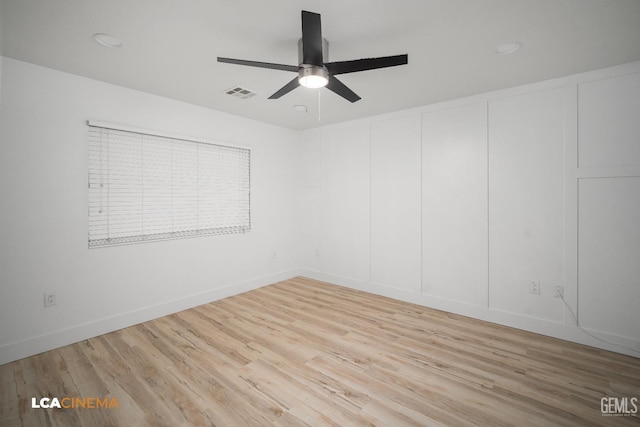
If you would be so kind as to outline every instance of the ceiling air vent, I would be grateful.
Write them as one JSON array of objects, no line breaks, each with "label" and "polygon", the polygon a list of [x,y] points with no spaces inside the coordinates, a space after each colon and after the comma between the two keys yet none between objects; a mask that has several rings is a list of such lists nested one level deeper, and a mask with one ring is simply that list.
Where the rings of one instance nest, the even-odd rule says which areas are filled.
[{"label": "ceiling air vent", "polygon": [[248,99],[257,95],[258,94],[248,89],[240,87],[241,86],[237,86],[232,88],[225,91],[226,94],[232,96],[237,97],[243,99]]}]

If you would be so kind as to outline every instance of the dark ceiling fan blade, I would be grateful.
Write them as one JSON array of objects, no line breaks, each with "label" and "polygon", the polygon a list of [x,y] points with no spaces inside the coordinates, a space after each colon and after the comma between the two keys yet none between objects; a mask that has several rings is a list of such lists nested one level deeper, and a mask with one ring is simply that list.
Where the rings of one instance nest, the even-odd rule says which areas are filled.
[{"label": "dark ceiling fan blade", "polygon": [[298,66],[294,66],[282,64],[269,63],[263,62],[244,60],[228,58],[218,57],[217,60],[218,62],[234,64],[248,66],[271,69],[287,71],[298,72]]},{"label": "dark ceiling fan blade", "polygon": [[361,98],[345,85],[336,78],[330,74],[328,84],[326,87],[330,90],[344,98],[353,103],[361,99]]},{"label": "dark ceiling fan blade", "polygon": [[332,62],[324,64],[332,75],[350,73],[375,69],[404,65],[408,63],[408,57],[407,53],[402,55],[399,55],[375,58],[370,58],[346,61]]},{"label": "dark ceiling fan blade", "polygon": [[298,80],[298,76],[291,81],[268,98],[269,99],[277,99],[284,95],[288,93],[299,86],[300,85]]},{"label": "dark ceiling fan blade", "polygon": [[320,67],[324,66],[323,65],[322,38],[321,27],[321,19],[319,14],[306,11],[301,11],[302,21],[302,59],[304,64],[313,65]]}]

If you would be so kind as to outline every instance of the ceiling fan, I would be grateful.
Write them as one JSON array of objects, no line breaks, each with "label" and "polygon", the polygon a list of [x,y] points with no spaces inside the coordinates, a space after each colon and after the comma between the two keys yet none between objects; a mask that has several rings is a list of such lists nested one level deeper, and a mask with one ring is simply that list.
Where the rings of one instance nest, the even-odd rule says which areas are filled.
[{"label": "ceiling fan", "polygon": [[306,87],[315,88],[325,87],[353,103],[362,99],[334,76],[336,75],[389,67],[408,64],[408,54],[334,62],[324,62],[323,56],[327,56],[327,42],[322,38],[320,14],[302,11],[302,37],[299,43],[299,66],[217,57],[218,62],[295,72],[299,75],[268,98],[277,99],[301,85]]}]

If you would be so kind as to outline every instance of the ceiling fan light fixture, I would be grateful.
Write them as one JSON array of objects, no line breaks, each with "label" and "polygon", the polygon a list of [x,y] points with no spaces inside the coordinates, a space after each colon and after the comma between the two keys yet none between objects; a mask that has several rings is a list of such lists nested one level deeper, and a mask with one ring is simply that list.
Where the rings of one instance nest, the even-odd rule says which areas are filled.
[{"label": "ceiling fan light fixture", "polygon": [[329,75],[327,69],[323,67],[313,66],[308,66],[304,65],[299,69],[298,74],[298,82],[303,86],[309,88],[320,88],[326,86],[328,82]]}]

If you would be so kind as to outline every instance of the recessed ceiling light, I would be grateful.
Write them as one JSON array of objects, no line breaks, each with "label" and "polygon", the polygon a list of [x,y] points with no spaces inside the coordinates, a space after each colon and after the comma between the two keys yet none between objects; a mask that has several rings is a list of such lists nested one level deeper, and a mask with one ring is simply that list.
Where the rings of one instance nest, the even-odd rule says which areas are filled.
[{"label": "recessed ceiling light", "polygon": [[96,41],[101,44],[107,47],[114,48],[119,48],[123,46],[123,43],[117,38],[111,35],[103,33],[97,33],[93,35],[93,36]]},{"label": "recessed ceiling light", "polygon": [[305,113],[307,112],[307,106],[303,105],[295,105],[291,108],[295,111]]},{"label": "recessed ceiling light", "polygon": [[518,42],[507,42],[497,45],[495,48],[495,53],[499,55],[507,55],[515,52],[521,48],[522,44]]}]

